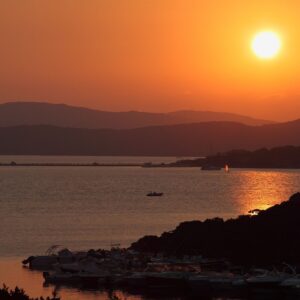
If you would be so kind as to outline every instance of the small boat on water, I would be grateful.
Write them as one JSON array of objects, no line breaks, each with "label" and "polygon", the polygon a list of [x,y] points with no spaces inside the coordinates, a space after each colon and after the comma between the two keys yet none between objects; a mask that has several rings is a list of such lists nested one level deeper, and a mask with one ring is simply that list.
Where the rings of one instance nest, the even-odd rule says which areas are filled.
[{"label": "small boat on water", "polygon": [[150,192],[146,195],[149,197],[158,197],[163,196],[163,193],[161,192]]}]

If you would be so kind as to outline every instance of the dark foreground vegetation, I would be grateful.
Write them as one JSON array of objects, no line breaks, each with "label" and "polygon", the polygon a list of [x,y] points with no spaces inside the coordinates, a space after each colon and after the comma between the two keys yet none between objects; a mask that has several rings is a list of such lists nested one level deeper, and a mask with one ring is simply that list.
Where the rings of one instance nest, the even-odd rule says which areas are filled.
[{"label": "dark foreground vegetation", "polygon": [[5,285],[1,288],[0,289],[0,299],[3,300],[60,300],[60,298],[57,298],[54,292],[53,297],[49,297],[45,298],[42,297],[38,298],[32,298],[27,295],[24,290],[21,289],[17,287],[13,290],[11,290],[6,286]]},{"label": "dark foreground vegetation", "polygon": [[278,147],[270,149],[263,148],[255,151],[239,150],[233,150],[228,152],[222,153],[218,153],[217,155],[209,156],[206,158],[202,158],[191,160],[182,160],[170,165],[171,166],[201,167],[202,166],[209,165],[219,167],[224,167],[226,164],[234,168],[289,168],[291,169],[296,168],[300,168],[300,147],[292,146],[285,146],[283,147]]},{"label": "dark foreground vegetation", "polygon": [[246,266],[267,266],[284,263],[284,262],[300,266],[300,192],[291,196],[289,200],[259,213],[255,216],[249,215],[243,215],[235,219],[230,219],[226,221],[220,218],[210,219],[203,221],[194,221],[181,223],[174,231],[163,233],[160,237],[154,236],[146,236],[132,244],[131,248],[143,252],[161,252],[170,255],[200,254],[209,258],[223,258],[228,260],[235,264],[240,264]]}]

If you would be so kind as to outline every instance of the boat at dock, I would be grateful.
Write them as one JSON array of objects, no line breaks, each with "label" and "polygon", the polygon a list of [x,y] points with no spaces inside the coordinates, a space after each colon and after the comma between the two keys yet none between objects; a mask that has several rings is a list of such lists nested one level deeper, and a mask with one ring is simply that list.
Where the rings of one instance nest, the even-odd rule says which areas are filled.
[{"label": "boat at dock", "polygon": [[147,287],[154,289],[182,289],[186,287],[186,281],[187,279],[190,275],[183,272],[157,272],[159,273],[154,273],[150,275],[146,275],[146,283]]},{"label": "boat at dock", "polygon": [[260,274],[252,276],[246,279],[247,284],[251,289],[256,290],[271,289],[275,289],[279,287],[285,280],[289,279],[294,276],[293,275],[281,272],[270,272],[262,270]]},{"label": "boat at dock", "polygon": [[43,270],[45,271],[53,269],[53,266],[59,263],[63,264],[67,264],[72,263],[75,259],[75,257],[73,253],[69,250],[58,245],[54,245],[49,248],[44,255],[30,256],[26,259],[22,261],[23,265],[27,266],[31,269],[39,270]]},{"label": "boat at dock", "polygon": [[[75,252],[65,249],[58,251],[57,254],[49,253],[49,263],[53,262],[51,270],[43,272],[44,281],[45,285],[64,285],[79,288],[101,288],[108,289],[115,288],[134,292],[149,293],[153,292],[161,293],[190,294],[197,297],[220,295],[242,296],[246,295],[272,295],[277,293],[291,295],[300,295],[300,276],[291,268],[290,272],[284,269],[280,271],[272,271],[261,269],[254,269],[245,274],[243,269],[231,265],[227,262],[222,260],[212,260],[206,259],[199,255],[178,257],[136,252],[132,250],[113,247],[110,251],[101,249]],[[35,257],[42,261],[46,261],[45,256]]]},{"label": "boat at dock", "polygon": [[193,294],[209,293],[215,292],[236,290],[246,286],[245,278],[243,275],[228,273],[224,273],[212,272],[208,273],[204,272],[199,273],[199,274],[192,276],[188,279],[188,284]]},{"label": "boat at dock", "polygon": [[290,278],[283,280],[280,285],[282,292],[286,297],[288,299],[289,299],[288,297],[295,299],[296,296],[298,298],[300,295],[300,276],[298,275],[297,275]]},{"label": "boat at dock", "polygon": [[78,276],[74,274],[70,273],[62,272],[43,272],[44,283],[47,285],[47,284],[62,285],[72,285],[70,286],[76,285],[80,283],[80,280]]}]

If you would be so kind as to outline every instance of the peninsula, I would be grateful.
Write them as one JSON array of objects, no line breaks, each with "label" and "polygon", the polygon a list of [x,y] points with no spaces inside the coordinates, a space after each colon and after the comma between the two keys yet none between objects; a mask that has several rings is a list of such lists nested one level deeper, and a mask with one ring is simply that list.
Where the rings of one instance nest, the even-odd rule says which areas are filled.
[{"label": "peninsula", "polygon": [[272,207],[264,211],[260,211],[257,215],[242,215],[234,219],[224,220],[220,218],[208,219],[204,221],[190,221],[179,224],[175,230],[168,232],[164,232],[160,237],[156,236],[146,236],[140,239],[131,245],[131,249],[141,252],[164,253],[168,255],[194,255],[199,254],[209,258],[220,258],[228,260],[235,264],[247,266],[271,266],[276,264],[287,263],[295,265],[300,265],[300,240],[297,238],[300,234],[300,193],[296,193],[290,197],[290,199]]},{"label": "peninsula", "polygon": [[168,164],[160,165],[162,167],[194,167],[213,166],[221,168],[228,164],[232,168],[276,168],[280,169],[284,168],[289,169],[300,169],[300,147],[292,146],[284,146],[282,147],[277,147],[269,149],[263,148],[254,151],[242,150],[233,150],[228,152],[220,153],[203,158],[179,160],[176,162]]}]

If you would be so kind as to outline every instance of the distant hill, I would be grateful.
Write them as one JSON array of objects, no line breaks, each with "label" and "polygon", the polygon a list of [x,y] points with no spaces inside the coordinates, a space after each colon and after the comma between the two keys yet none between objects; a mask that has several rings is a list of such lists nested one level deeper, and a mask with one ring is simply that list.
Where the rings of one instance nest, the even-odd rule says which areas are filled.
[{"label": "distant hill", "polygon": [[300,169],[300,146],[285,146],[277,147],[269,149],[264,148],[258,149],[254,151],[244,150],[233,150],[206,157],[204,158],[188,159],[179,160],[163,166],[176,167],[194,167],[211,166],[223,168],[226,164],[230,166],[230,168],[276,168],[280,169],[283,168],[290,169],[295,168]]},{"label": "distant hill", "polygon": [[300,120],[278,124],[255,126],[251,126],[230,122],[210,122],[165,126],[156,126],[133,129],[120,130],[110,129],[87,129],[65,128],[44,125],[38,126],[28,126],[0,127],[0,154],[29,154],[52,155],[126,155],[189,156],[203,156],[235,149],[253,150],[265,147],[269,148],[287,145],[300,146]]},{"label": "distant hill", "polygon": [[0,126],[37,125],[50,125],[62,127],[100,129],[98,128],[127,129],[149,126],[166,125],[214,121],[230,121],[237,122],[249,125],[259,125],[272,123],[269,121],[256,119],[249,117],[229,113],[202,111],[182,111],[167,113],[153,113],[132,111],[126,112],[110,112],[95,110],[79,107],[70,106],[63,104],[56,104],[32,102],[9,102],[11,103],[0,104]]}]

